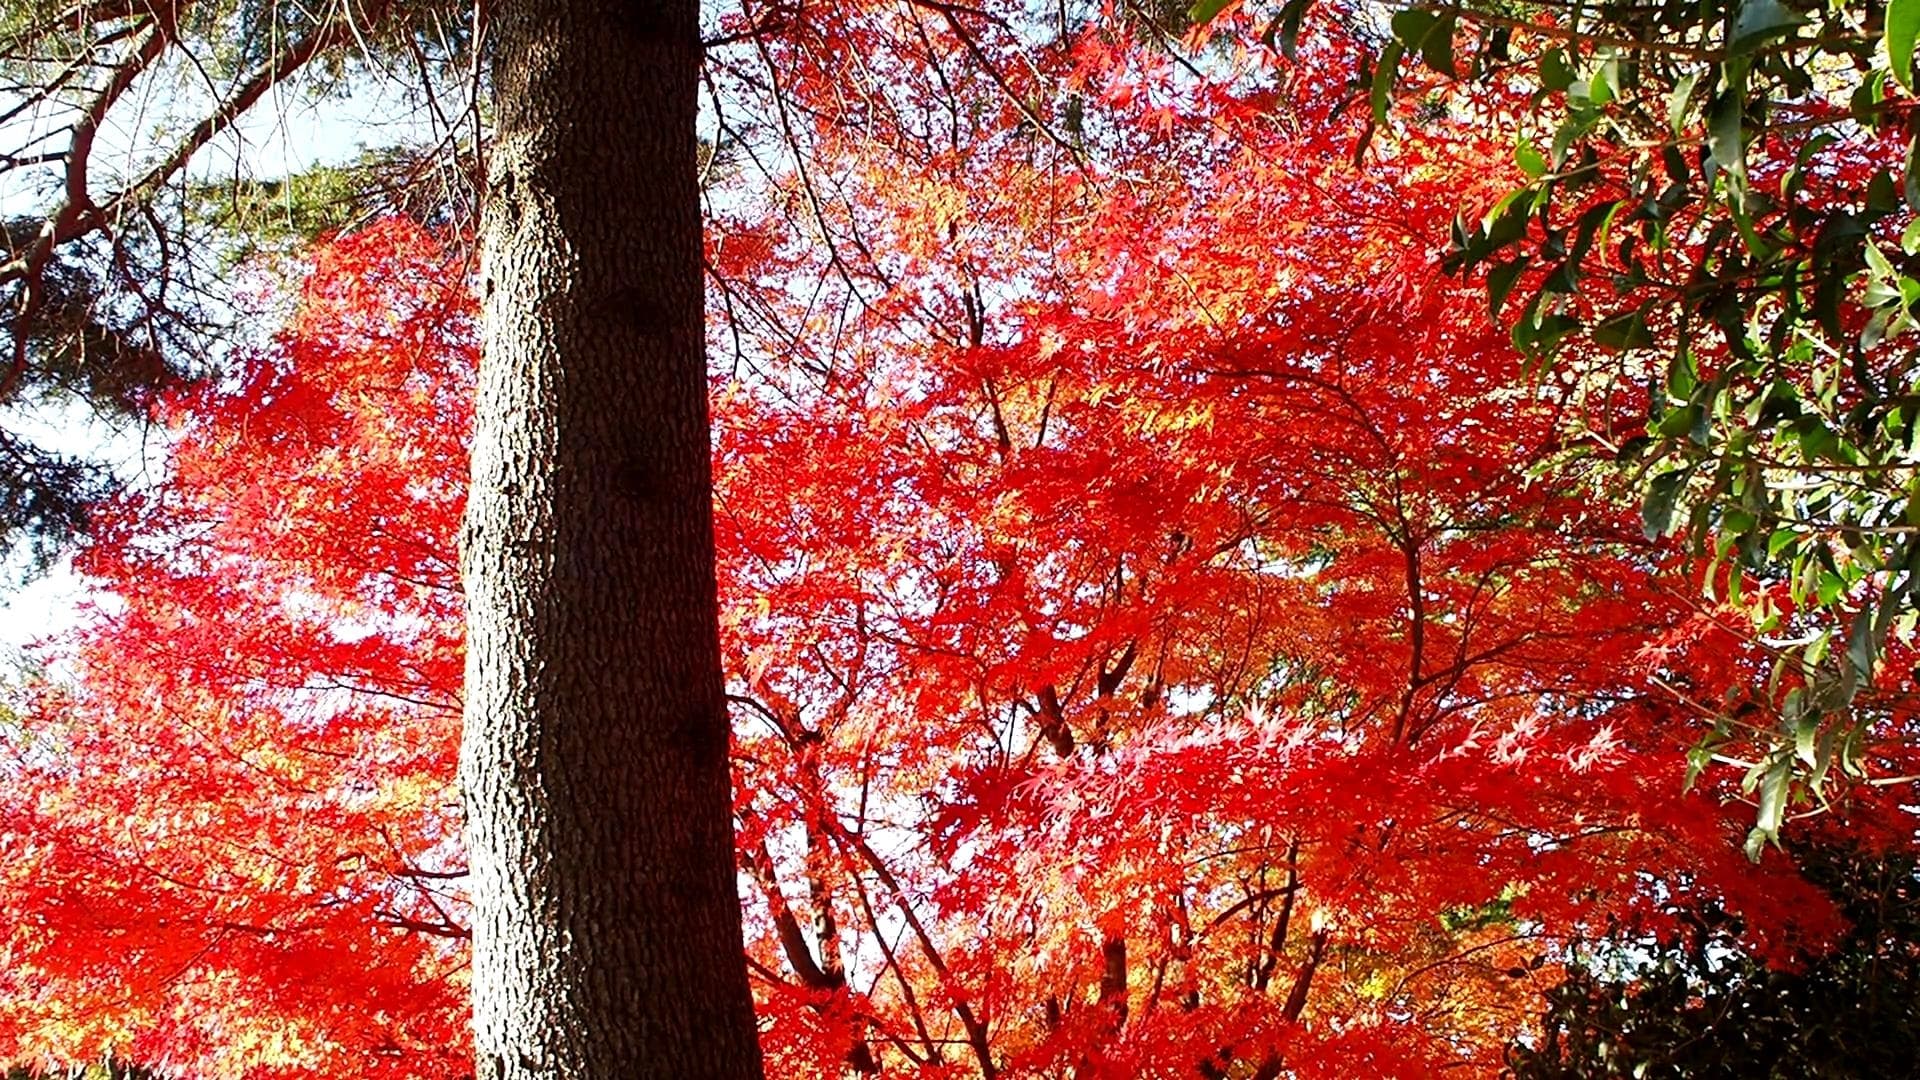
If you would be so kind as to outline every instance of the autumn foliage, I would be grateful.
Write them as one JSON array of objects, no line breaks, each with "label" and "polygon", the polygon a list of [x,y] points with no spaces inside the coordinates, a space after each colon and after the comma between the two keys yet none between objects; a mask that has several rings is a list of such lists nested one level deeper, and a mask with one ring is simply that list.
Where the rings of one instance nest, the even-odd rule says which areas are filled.
[{"label": "autumn foliage", "polygon": [[[1280,90],[1185,78],[1168,55],[1092,33],[1027,69],[979,63],[994,47],[932,17],[919,28],[865,9],[718,65],[738,94],[755,62],[805,81],[858,54],[883,94],[826,96],[781,122],[809,166],[751,175],[744,128],[718,178],[756,196],[715,199],[709,240],[720,582],[733,714],[740,880],[770,1076],[1495,1076],[1576,941],[1673,931],[1676,911],[1708,897],[1744,919],[1746,947],[1783,964],[1838,932],[1838,916],[1779,852],[1749,864],[1736,772],[1680,785],[1697,727],[1685,694],[1721,698],[1764,674],[1764,656],[1672,574],[1677,557],[1589,477],[1556,469],[1567,409],[1626,409],[1523,372],[1477,287],[1439,272],[1448,221],[1506,181],[1507,151],[1463,124],[1432,116],[1361,166],[1338,78]],[[166,482],[111,507],[83,563],[102,597],[11,734],[1,806],[0,1059],[43,1063],[115,1057],[212,1077],[467,1075],[456,749],[461,645],[456,550],[477,318],[457,244],[391,221],[315,249],[290,323],[230,379],[175,396]],[[1911,831],[1893,793],[1865,791],[1828,821],[1893,843]],[[1017,107],[1044,84],[1074,98],[1080,119],[1043,131]]]}]

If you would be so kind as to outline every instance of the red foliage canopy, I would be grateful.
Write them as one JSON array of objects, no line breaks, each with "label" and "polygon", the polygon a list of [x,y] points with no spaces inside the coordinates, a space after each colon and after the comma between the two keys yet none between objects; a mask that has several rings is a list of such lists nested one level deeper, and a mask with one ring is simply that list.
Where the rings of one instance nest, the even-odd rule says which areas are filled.
[{"label": "red foliage canopy", "polygon": [[[1776,855],[1752,867],[1739,852],[1752,812],[1723,787],[1680,791],[1692,715],[1655,677],[1714,695],[1757,676],[1748,646],[1660,582],[1671,555],[1642,541],[1636,516],[1577,478],[1544,471],[1576,387],[1525,378],[1475,291],[1438,274],[1436,244],[1457,207],[1499,187],[1504,153],[1444,120],[1367,171],[1352,167],[1334,93],[1205,90],[1166,69],[1167,58],[1086,38],[1052,73],[1088,103],[1074,137],[989,119],[970,150],[956,137],[968,104],[1017,112],[983,65],[919,96],[868,97],[859,137],[826,105],[789,133],[810,155],[763,199],[717,204],[711,243],[722,606],[735,712],[739,865],[771,1075],[1201,1076],[1493,1074],[1570,947],[1604,934],[1667,932],[1676,907],[1710,897],[1741,915],[1753,946],[1785,963],[1835,930],[1832,909]],[[421,228],[390,222],[319,248],[289,327],[234,380],[176,398],[168,481],[115,507],[83,566],[103,587],[95,618],[62,657],[72,687],[46,689],[22,718],[0,803],[0,892],[15,915],[0,943],[0,1060],[72,1061],[111,1055],[213,1077],[467,1074],[456,754],[461,612],[454,564],[476,320],[463,269]],[[1866,795],[1851,820],[1902,834],[1911,821]],[[922,81],[970,43],[950,27]]]}]

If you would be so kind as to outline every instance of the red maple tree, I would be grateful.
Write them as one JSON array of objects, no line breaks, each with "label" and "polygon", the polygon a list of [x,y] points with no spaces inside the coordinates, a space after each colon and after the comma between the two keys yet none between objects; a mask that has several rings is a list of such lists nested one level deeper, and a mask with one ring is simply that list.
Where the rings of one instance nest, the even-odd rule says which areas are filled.
[{"label": "red maple tree", "polygon": [[[845,56],[886,58],[882,96],[811,93],[809,112],[780,119],[807,168],[775,163],[768,197],[716,204],[710,247],[723,628],[735,711],[736,815],[752,965],[771,1075],[1079,1076],[1492,1075],[1575,942],[1670,930],[1676,909],[1708,897],[1741,915],[1752,947],[1785,963],[1834,932],[1832,908],[1778,856],[1751,866],[1739,850],[1752,814],[1717,772],[1691,795],[1679,783],[1696,732],[1673,677],[1713,695],[1756,678],[1754,647],[1663,583],[1674,553],[1643,540],[1636,512],[1551,469],[1571,388],[1524,375],[1478,293],[1437,269],[1447,221],[1506,182],[1503,149],[1444,117],[1359,169],[1337,77],[1282,94],[1249,81],[1189,79],[1168,55],[1091,33],[1011,87],[1001,65],[951,66],[988,48],[951,18],[917,66],[870,37],[916,29],[870,11],[758,58],[801,81],[845,72]],[[461,645],[455,547],[477,317],[459,261],[423,228],[393,221],[318,247],[293,322],[234,379],[176,396],[167,482],[110,508],[82,567],[102,584],[95,617],[63,656],[70,677],[23,711],[0,807],[0,889],[15,917],[0,947],[0,1059],[40,1063],[117,1057],[209,1076],[466,1075],[461,863],[454,771]],[[1896,837],[1911,826],[1888,791],[1856,799],[1845,826]],[[1071,126],[1021,104],[1043,77],[1081,110]]]}]

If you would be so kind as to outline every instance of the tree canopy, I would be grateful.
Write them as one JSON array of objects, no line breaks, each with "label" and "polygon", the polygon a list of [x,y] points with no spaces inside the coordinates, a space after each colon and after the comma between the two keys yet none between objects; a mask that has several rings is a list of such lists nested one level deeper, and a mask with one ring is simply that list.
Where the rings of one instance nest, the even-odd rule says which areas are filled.
[{"label": "tree canopy", "polygon": [[[1912,3],[1781,4],[1772,0],[1642,4],[1603,0],[1559,5],[1416,3],[1378,14],[1364,41],[1371,122],[1361,144],[1399,123],[1395,99],[1457,85],[1477,89],[1519,172],[1497,203],[1464,212],[1454,227],[1448,265],[1483,275],[1491,314],[1509,327],[1515,348],[1541,369],[1562,365],[1597,383],[1644,386],[1644,416],[1588,415],[1565,452],[1613,460],[1641,491],[1647,532],[1684,534],[1711,582],[1772,643],[1780,673],[1760,695],[1701,705],[1719,740],[1765,738],[1773,745],[1754,766],[1754,782],[1782,794],[1762,803],[1753,843],[1776,838],[1789,799],[1823,800],[1833,779],[1865,775],[1855,754],[1912,702],[1908,669],[1882,652],[1893,631],[1909,636],[1920,613],[1916,570],[1912,346],[1901,337],[1913,320],[1920,176],[1914,131],[1913,53],[1920,12]],[[1265,31],[1290,50],[1319,18],[1368,22],[1367,7],[1285,4]],[[1237,9],[1227,29],[1250,31],[1263,13]],[[1193,10],[1212,19],[1229,5],[1204,3]]]},{"label": "tree canopy", "polygon": [[[1594,50],[1628,46],[1524,14],[1433,8],[1385,24],[1366,9],[990,11],[926,1],[729,13],[711,27],[703,147],[718,570],[747,952],[769,1075],[1308,1077],[1498,1075],[1525,1048],[1573,1046],[1587,1000],[1638,1002],[1737,970],[1748,981],[1857,949],[1853,895],[1765,840],[1816,828],[1891,866],[1912,847],[1912,711],[1889,677],[1914,665],[1901,565],[1873,553],[1907,541],[1877,514],[1905,501],[1901,392],[1871,395],[1802,336],[1738,347],[1695,334],[1701,315],[1633,266],[1725,267],[1740,233],[1715,237],[1717,213],[1818,233],[1844,212],[1863,219],[1854,254],[1907,215],[1858,211],[1851,171],[1807,168],[1792,193],[1814,217],[1739,202],[1786,179],[1753,136],[1743,193],[1687,188],[1698,228],[1641,199],[1624,129],[1597,111],[1557,149],[1514,145],[1515,126],[1576,113],[1574,87],[1525,59],[1529,33],[1563,41],[1593,110],[1627,109],[1634,83]],[[469,1076],[468,898],[454,775],[464,642],[457,547],[481,328],[461,229],[394,215],[307,248],[286,279],[294,314],[224,378],[168,387],[153,407],[170,430],[165,481],[100,507],[79,563],[101,586],[93,616],[9,725],[0,814],[0,891],[16,918],[0,942],[0,1059],[38,1065],[118,1059],[201,1077]],[[1568,961],[1617,949],[1685,956],[1707,913],[1724,965],[1629,989]],[[1809,416],[1837,438],[1863,402],[1879,447],[1759,464],[1766,489],[1713,487]],[[1786,475],[1861,487],[1818,522],[1772,504]],[[1620,482],[1629,439],[1653,462],[1651,500]],[[1857,356],[1893,364],[1906,344],[1891,318]],[[1842,322],[1863,329],[1875,304],[1843,290]],[[1699,505],[1704,548],[1667,527]],[[1845,656],[1864,611],[1871,653]],[[1735,400],[1766,374],[1758,413]]]}]

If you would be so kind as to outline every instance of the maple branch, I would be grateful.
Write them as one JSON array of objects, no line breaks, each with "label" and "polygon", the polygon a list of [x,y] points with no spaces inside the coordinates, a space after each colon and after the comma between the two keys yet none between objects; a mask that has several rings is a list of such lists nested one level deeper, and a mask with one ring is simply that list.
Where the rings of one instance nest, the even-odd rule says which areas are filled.
[{"label": "maple branch", "polygon": [[213,920],[205,924],[208,929],[224,931],[230,934],[241,934],[264,939],[269,939],[276,935],[302,932],[299,927],[282,927],[241,922],[230,920]]},{"label": "maple branch", "polygon": [[1330,933],[1325,929],[1313,931],[1307,957],[1299,970],[1282,1011],[1283,1016],[1288,1023],[1297,1022],[1304,1009],[1312,980],[1323,958]]},{"label": "maple branch", "polygon": [[793,4],[791,8],[777,4],[771,5],[769,12],[750,22],[746,29],[709,38],[703,38],[700,44],[703,51],[712,50],[739,43],[781,33],[793,25],[794,19],[804,14],[804,2]]},{"label": "maple branch", "polygon": [[453,940],[471,940],[471,932],[467,928],[450,923],[433,923],[407,917],[389,909],[380,909],[374,913],[387,925],[400,929]]},{"label": "maple branch", "polygon": [[23,155],[0,155],[0,173],[65,161],[69,155],[68,151],[49,151],[40,153]]},{"label": "maple branch", "polygon": [[[1095,680],[1095,715],[1093,745],[1096,756],[1104,754],[1110,747],[1110,729],[1112,717],[1111,700],[1125,679],[1137,656],[1138,639],[1130,639],[1119,656],[1109,667],[1104,659],[1100,664]],[[1124,584],[1115,584],[1116,596],[1124,590]],[[1116,577],[1124,571],[1116,570]]]},{"label": "maple branch", "polygon": [[1067,759],[1072,756],[1076,747],[1075,737],[1067,721],[1055,687],[1049,683],[1040,687],[1036,693],[1038,704],[1035,717],[1039,720],[1042,733],[1060,758]]},{"label": "maple branch", "polygon": [[958,13],[963,12],[974,13],[972,9],[963,8],[934,0],[909,0],[913,5],[938,10],[947,25],[1009,103],[1044,137],[1067,154],[1084,173],[1086,167],[1081,150],[1055,132],[1049,124],[1037,114],[1033,108],[1015,92],[999,68],[987,55],[976,39],[959,20]]},{"label": "maple branch", "polygon": [[[1421,680],[1422,687],[1444,681],[1448,692],[1474,667],[1497,659],[1525,645],[1546,641],[1564,641],[1577,640],[1584,636],[1578,633],[1533,630],[1524,632],[1474,653],[1459,655],[1446,667],[1430,673]],[[1460,705],[1443,705],[1435,709],[1423,724],[1411,729],[1406,743],[1411,745],[1418,741],[1445,717],[1459,711]],[[1503,696],[1508,698],[1534,696],[1547,692],[1547,686],[1512,691]],[[1480,704],[1491,699],[1481,698]]]},{"label": "maple branch", "polygon": [[[827,874],[826,859],[819,842],[820,832],[832,832],[838,822],[831,807],[825,805],[827,793],[819,762],[819,748],[824,736],[818,731],[801,728],[790,741],[802,780],[803,822],[806,845],[805,873],[813,911],[818,958],[809,948],[798,919],[785,900],[766,841],[762,838],[751,867],[767,895],[789,961],[812,989],[844,997],[848,982],[840,952],[839,931],[833,910],[834,898]],[[881,1068],[866,1037],[856,1037],[846,1053],[846,1060],[856,1073],[877,1074]],[[843,715],[857,690],[852,674],[844,683],[839,709]],[[857,651],[853,666],[858,667],[866,652],[863,644]],[[856,614],[856,626],[864,626],[864,614]]]},{"label": "maple branch", "polygon": [[1305,370],[1248,367],[1244,368],[1216,368],[1202,369],[1199,374],[1237,380],[1264,379],[1282,382],[1291,382],[1321,390],[1334,396],[1350,413],[1349,421],[1359,427],[1377,447],[1388,462],[1396,457],[1392,444],[1374,421],[1372,414],[1345,385],[1335,380]]},{"label": "maple branch", "polygon": [[442,712],[457,713],[460,707],[457,702],[437,701],[414,696],[394,690],[389,690],[337,680],[324,680],[297,689],[309,689],[325,691],[338,691],[369,696]]},{"label": "maple branch", "polygon": [[819,944],[821,967],[828,978],[844,985],[846,981],[844,966],[840,953],[839,928],[833,912],[834,894],[823,865],[824,861],[818,849],[817,830],[813,821],[809,819],[805,824],[805,834],[807,845],[807,880],[809,895],[815,915],[815,937]]},{"label": "maple branch", "polygon": [[[785,898],[768,844],[763,836],[756,847],[742,852],[741,862],[760,889],[773,919],[784,957],[803,986],[829,998],[810,1003],[813,1010],[825,1014],[832,1000],[846,1000],[847,981],[844,969],[837,957],[831,912],[817,909],[821,958],[817,959],[798,918]],[[856,1035],[845,1053],[846,1064],[862,1075],[878,1074],[882,1069],[865,1037]],[[779,982],[772,972],[762,969],[771,981]]]},{"label": "maple branch", "polygon": [[1137,656],[1138,639],[1130,639],[1119,657],[1110,668],[1105,668],[1098,677],[1096,687],[1098,696],[1104,698],[1112,696],[1124,680]]},{"label": "maple branch", "polygon": [[1407,732],[1412,708],[1423,682],[1422,673],[1426,636],[1426,615],[1423,578],[1420,554],[1420,541],[1409,525],[1399,544],[1404,557],[1406,586],[1409,600],[1409,645],[1408,678],[1392,728],[1391,743],[1401,745]]},{"label": "maple branch", "polygon": [[[882,952],[887,969],[893,976],[931,1063],[943,1063],[938,1040],[934,1039],[927,1025],[918,997],[899,964],[893,943],[887,941],[867,890],[856,874],[852,882],[869,926],[873,928],[875,940]],[[904,1043],[897,1043],[905,1051]],[[916,1057],[909,1052],[910,1059]]]},{"label": "maple branch", "polygon": [[387,869],[385,872],[397,877],[428,880],[459,880],[468,877],[470,872],[466,870],[452,871],[431,871],[408,866]]},{"label": "maple branch", "polygon": [[807,164],[810,156],[804,152],[794,132],[788,109],[789,94],[782,92],[777,67],[762,39],[756,37],[753,44],[765,67],[777,119],[783,138],[793,155],[793,164],[809,210],[819,231],[821,242],[826,247],[830,264],[838,273],[854,301],[863,306],[867,304],[841,254],[828,221],[810,169]]},{"label": "maple branch", "polygon": [[1128,967],[1126,942],[1124,936],[1114,935],[1106,938],[1102,945],[1102,972],[1099,987],[1099,1003],[1109,1011],[1108,1027],[1110,1032],[1116,1032],[1123,1026],[1128,1014]]},{"label": "maple branch", "polygon": [[773,859],[763,838],[757,848],[743,853],[742,860],[761,891],[774,921],[784,953],[796,976],[810,989],[829,992],[845,988],[845,977],[834,978],[815,958],[798,919],[787,902],[773,869]]},{"label": "maple branch", "polygon": [[1047,391],[1036,427],[1037,429],[1033,444],[1033,449],[1039,449],[1045,444],[1058,388],[1058,377],[1049,377]]},{"label": "maple branch", "polygon": [[[990,410],[998,456],[1004,461],[1013,449],[1009,430],[1003,414],[997,390],[991,378],[983,378],[982,383]],[[969,323],[969,336],[975,348],[981,343],[981,317],[972,301],[966,304]],[[963,295],[963,299],[975,295],[970,292]]]},{"label": "maple branch", "polygon": [[1389,1001],[1397,999],[1407,984],[1437,969],[1459,963],[1476,954],[1516,942],[1538,940],[1546,935],[1539,932],[1529,932],[1509,935],[1496,939],[1483,942],[1422,965],[1403,974],[1386,997]]},{"label": "maple branch", "polygon": [[[413,867],[408,863],[402,848],[389,829],[382,825],[379,831],[395,861],[401,864],[401,869],[388,872],[408,882],[433,910],[439,920],[438,924],[418,923],[394,923],[406,928],[440,936],[469,937],[471,932],[459,926],[441,903],[442,895],[431,886],[432,881],[465,878],[467,872],[430,872]],[[461,932],[456,935],[433,930],[432,926],[457,929]]]},{"label": "maple branch", "polygon": [[1298,861],[1299,841],[1297,836],[1290,841],[1287,854],[1287,883],[1283,890],[1285,897],[1269,941],[1267,954],[1262,960],[1256,974],[1255,989],[1263,994],[1267,991],[1272,975],[1276,969],[1289,934],[1291,922],[1300,885],[1298,878]]},{"label": "maple branch", "polygon": [[992,1058],[987,1027],[977,1016],[961,991],[948,966],[894,874],[864,838],[837,827],[835,831],[842,841],[856,850],[894,897],[896,907],[913,933],[930,965],[948,988],[952,1008],[967,1034],[967,1041],[973,1052],[984,1080],[994,1080],[999,1071]]},{"label": "maple branch", "polygon": [[1196,935],[1196,940],[1204,937],[1242,912],[1259,903],[1284,897],[1290,902],[1293,894],[1298,891],[1299,885],[1291,883],[1285,886],[1248,891],[1243,897],[1214,916]]},{"label": "maple branch", "polygon": [[744,706],[759,714],[789,746],[793,745],[795,737],[785,720],[758,699],[748,696],[729,693],[724,696],[725,702]]},{"label": "maple branch", "polygon": [[[1095,1045],[1112,1041],[1118,1037],[1125,1024],[1129,1012],[1127,950],[1124,936],[1110,935],[1104,938],[1101,948],[1101,972],[1097,993],[1096,1006],[1100,1013]],[[1044,1022],[1050,1031],[1058,1029],[1063,1021],[1058,996],[1048,996]],[[1074,1072],[1076,1077],[1093,1075],[1101,1071],[1090,1049],[1081,1054]]]}]

